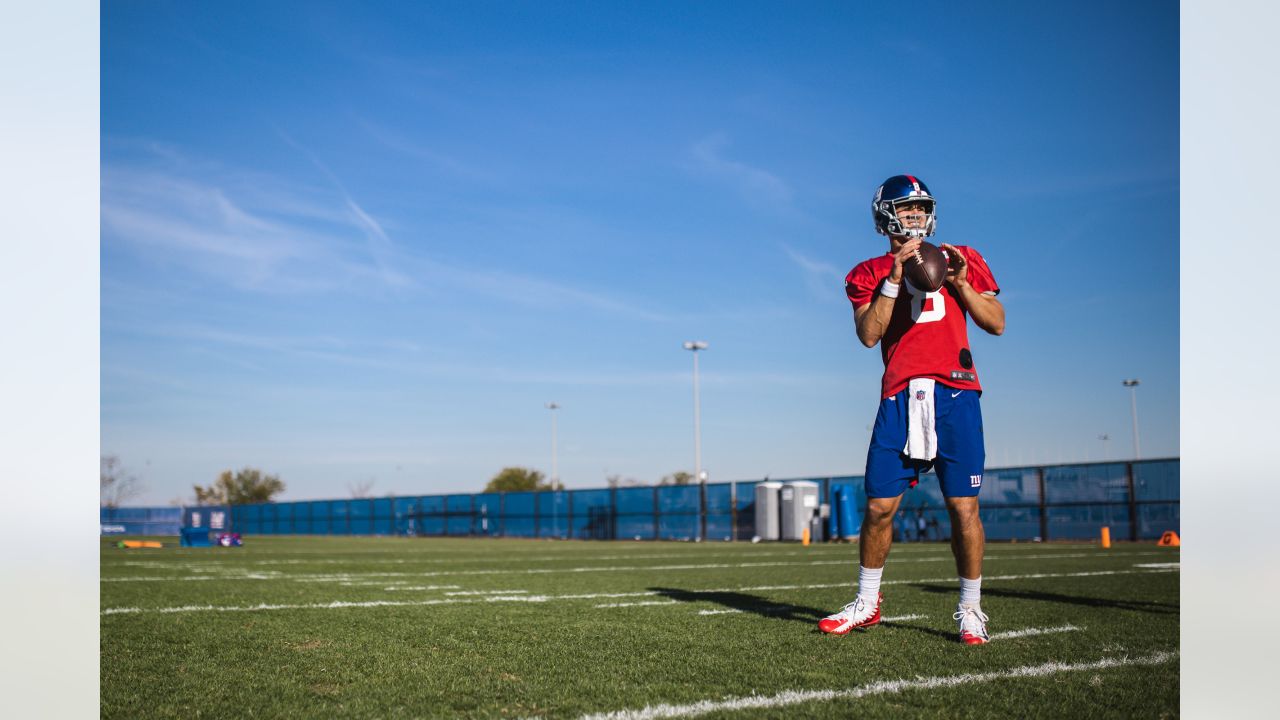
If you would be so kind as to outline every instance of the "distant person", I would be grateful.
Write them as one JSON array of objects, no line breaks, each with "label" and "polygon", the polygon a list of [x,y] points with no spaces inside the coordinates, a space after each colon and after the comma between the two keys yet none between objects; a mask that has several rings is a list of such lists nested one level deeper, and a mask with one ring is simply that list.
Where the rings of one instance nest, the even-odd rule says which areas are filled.
[{"label": "distant person", "polygon": [[935,513],[930,513],[928,517],[927,524],[928,534],[931,540],[941,540],[939,522]]},{"label": "distant person", "polygon": [[922,471],[935,467],[952,524],[952,547],[960,582],[960,601],[955,614],[961,641],[972,646],[989,640],[980,600],[984,532],[977,508],[985,457],[979,397],[981,389],[967,337],[967,317],[972,316],[976,325],[993,336],[1003,333],[1006,312],[996,297],[999,288],[982,256],[973,248],[940,244],[949,259],[944,287],[932,293],[915,288],[904,277],[904,265],[936,227],[936,202],[924,183],[912,175],[898,175],[885,180],[874,196],[872,210],[876,231],[889,237],[889,252],[858,264],[846,277],[846,293],[853,306],[857,336],[868,349],[879,343],[884,364],[880,403],[868,452],[865,485],[868,502],[861,529],[859,586],[856,599],[819,623],[821,631],[838,635],[877,624],[881,617],[881,577],[892,542],[892,523],[906,488],[915,486]]},{"label": "distant person", "polygon": [[924,514],[923,507],[917,508],[916,515],[916,541],[920,542],[924,541],[927,524]]}]

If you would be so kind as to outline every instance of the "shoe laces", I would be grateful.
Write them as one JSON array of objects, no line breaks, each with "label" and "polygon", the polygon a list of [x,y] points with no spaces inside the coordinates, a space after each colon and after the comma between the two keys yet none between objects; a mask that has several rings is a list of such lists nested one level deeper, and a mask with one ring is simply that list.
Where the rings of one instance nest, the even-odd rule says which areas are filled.
[{"label": "shoe laces", "polygon": [[979,607],[961,605],[952,618],[959,621],[961,631],[985,638],[987,638],[986,623],[990,618],[983,613]]},{"label": "shoe laces", "polygon": [[869,605],[860,595],[855,600],[845,605],[837,615],[842,615],[852,620],[856,621],[868,617],[874,612],[874,608]]}]

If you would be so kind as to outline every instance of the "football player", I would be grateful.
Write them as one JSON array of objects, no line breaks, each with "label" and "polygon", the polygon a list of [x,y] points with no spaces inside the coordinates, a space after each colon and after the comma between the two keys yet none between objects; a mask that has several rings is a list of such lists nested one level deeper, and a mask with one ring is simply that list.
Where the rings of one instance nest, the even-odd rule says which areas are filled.
[{"label": "football player", "polygon": [[982,391],[967,336],[967,317],[992,336],[1004,333],[1005,310],[996,297],[1000,289],[982,256],[970,247],[940,244],[948,260],[946,283],[935,293],[915,288],[904,276],[904,264],[936,229],[936,202],[925,183],[910,174],[888,178],[875,193],[871,210],[877,232],[889,238],[889,252],[856,265],[846,278],[846,293],[853,306],[857,337],[868,349],[879,343],[884,366],[879,407],[868,452],[865,480],[867,506],[860,534],[859,592],[853,602],[818,623],[822,632],[840,634],[879,623],[881,615],[881,577],[892,541],[892,521],[906,489],[917,484],[921,471],[936,470],[951,522],[951,544],[960,581],[960,601],[955,614],[962,643],[983,645],[989,638],[979,598],[985,540],[978,507],[985,457],[979,398]]}]

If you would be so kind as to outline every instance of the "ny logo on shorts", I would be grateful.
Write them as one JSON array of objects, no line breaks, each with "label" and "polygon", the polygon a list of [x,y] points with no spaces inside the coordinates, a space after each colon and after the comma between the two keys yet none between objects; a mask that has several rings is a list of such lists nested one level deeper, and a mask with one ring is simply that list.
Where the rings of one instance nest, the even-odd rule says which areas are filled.
[{"label": "ny logo on shorts", "polygon": [[982,480],[982,475],[971,475],[970,478],[971,487],[980,487]]}]

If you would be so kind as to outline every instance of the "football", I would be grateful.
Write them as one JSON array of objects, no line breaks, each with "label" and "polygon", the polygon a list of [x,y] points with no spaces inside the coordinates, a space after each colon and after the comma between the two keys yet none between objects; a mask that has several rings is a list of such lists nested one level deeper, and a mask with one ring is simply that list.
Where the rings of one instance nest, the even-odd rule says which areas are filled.
[{"label": "football", "polygon": [[913,287],[930,292],[938,291],[944,284],[946,277],[948,265],[947,255],[939,248],[931,243],[922,241],[916,251],[913,257],[907,259],[903,266],[904,275]]}]

